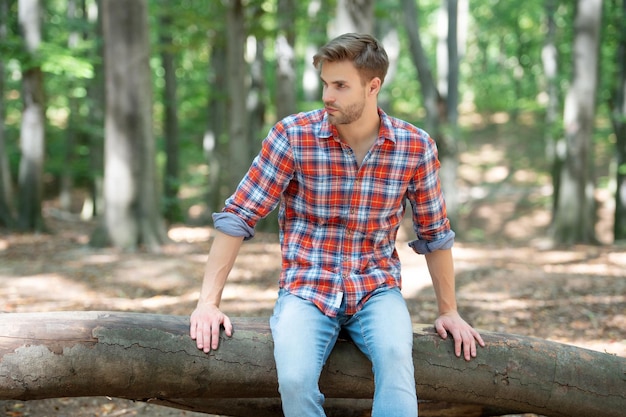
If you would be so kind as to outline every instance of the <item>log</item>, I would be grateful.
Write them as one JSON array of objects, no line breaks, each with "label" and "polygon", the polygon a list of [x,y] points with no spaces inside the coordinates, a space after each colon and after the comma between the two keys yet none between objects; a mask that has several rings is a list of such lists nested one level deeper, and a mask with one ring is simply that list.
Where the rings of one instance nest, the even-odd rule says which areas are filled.
[{"label": "log", "polygon": [[[269,408],[278,398],[272,341],[266,318],[232,318],[236,333],[230,338],[223,337],[219,349],[208,354],[199,351],[188,335],[188,317],[139,313],[82,311],[77,312],[21,313],[0,314],[0,400],[27,400],[64,397],[106,396],[160,403],[184,409],[213,413],[210,403],[250,406],[257,404]],[[414,329],[414,357],[417,391],[421,400],[473,405],[482,410],[499,410],[500,414],[519,412],[540,414],[551,417],[582,416],[622,416],[626,405],[626,358],[535,338],[509,334],[481,331],[487,346],[480,350],[477,358],[469,362],[454,356],[452,339],[442,340],[429,325],[415,324]],[[374,390],[370,363],[350,341],[341,340],[334,349],[320,379],[320,385],[330,404],[371,399]],[[361,401],[359,409],[367,408],[367,402]]]}]

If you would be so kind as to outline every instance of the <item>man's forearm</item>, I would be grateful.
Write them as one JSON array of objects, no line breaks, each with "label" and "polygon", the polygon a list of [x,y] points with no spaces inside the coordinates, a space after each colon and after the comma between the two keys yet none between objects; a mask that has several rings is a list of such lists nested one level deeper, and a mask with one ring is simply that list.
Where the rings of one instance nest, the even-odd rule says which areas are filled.
[{"label": "man's forearm", "polygon": [[243,241],[243,237],[235,237],[216,231],[217,234],[210,249],[205,269],[201,292],[198,303],[219,306],[226,280],[233,266],[240,248]]},{"label": "man's forearm", "polygon": [[455,284],[454,266],[451,249],[439,250],[426,254],[425,256],[437,299],[439,314],[444,314],[453,311],[457,311]]}]

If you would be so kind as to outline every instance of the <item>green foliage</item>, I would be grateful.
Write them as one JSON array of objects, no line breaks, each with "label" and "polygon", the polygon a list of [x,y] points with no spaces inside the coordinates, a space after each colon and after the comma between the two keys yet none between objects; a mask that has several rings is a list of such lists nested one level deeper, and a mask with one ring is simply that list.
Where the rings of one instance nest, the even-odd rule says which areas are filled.
[{"label": "green foliage", "polygon": [[[51,43],[43,43],[40,49],[41,63],[42,69],[45,73],[57,76],[61,76],[67,79],[92,79],[94,76],[94,63],[92,59],[81,56],[82,51],[74,50],[70,50],[64,46]],[[90,48],[91,46],[85,44],[84,48]]]}]

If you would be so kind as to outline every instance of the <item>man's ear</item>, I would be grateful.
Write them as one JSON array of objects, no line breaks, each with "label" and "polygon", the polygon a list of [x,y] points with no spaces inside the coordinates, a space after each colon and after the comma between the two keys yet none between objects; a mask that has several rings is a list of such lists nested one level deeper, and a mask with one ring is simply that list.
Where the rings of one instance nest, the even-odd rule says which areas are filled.
[{"label": "man's ear", "polygon": [[382,83],[380,78],[379,77],[375,77],[370,80],[369,85],[369,93],[375,95],[377,95],[380,90],[381,86]]}]

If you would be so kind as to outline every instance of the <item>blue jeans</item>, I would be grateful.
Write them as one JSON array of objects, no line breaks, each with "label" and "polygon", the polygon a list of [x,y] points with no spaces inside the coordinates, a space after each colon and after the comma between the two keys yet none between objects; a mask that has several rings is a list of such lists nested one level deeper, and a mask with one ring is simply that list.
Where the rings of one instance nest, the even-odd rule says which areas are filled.
[{"label": "blue jeans", "polygon": [[375,390],[373,402],[372,417],[417,417],[417,402],[412,355],[413,336],[410,315],[399,289],[382,290],[373,295],[359,312],[352,316],[341,314],[334,318],[326,316],[312,303],[281,289],[270,323],[275,346],[274,351],[283,410],[285,417],[325,417],[323,408],[324,396],[320,391],[318,384],[322,369],[334,346],[341,329],[345,330],[359,349],[370,359],[374,376]]}]

